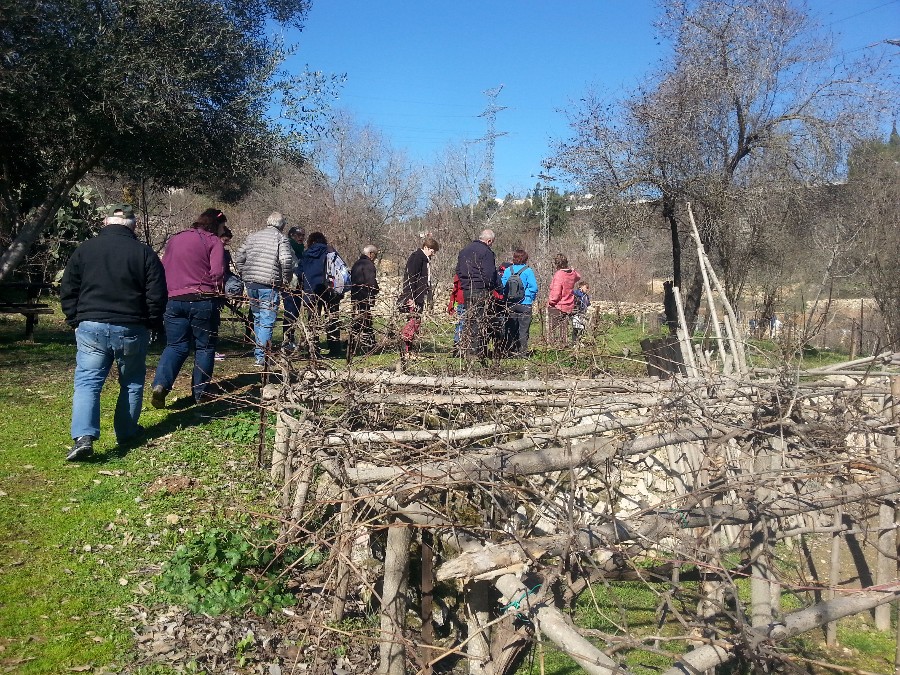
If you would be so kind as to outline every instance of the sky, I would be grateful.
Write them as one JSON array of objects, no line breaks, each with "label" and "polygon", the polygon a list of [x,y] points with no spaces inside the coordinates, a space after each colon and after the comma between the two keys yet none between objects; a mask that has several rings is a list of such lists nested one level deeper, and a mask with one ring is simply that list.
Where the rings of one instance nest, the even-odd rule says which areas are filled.
[{"label": "sky", "polygon": [[[314,0],[302,33],[284,35],[299,47],[287,66],[294,70],[310,69],[347,76],[333,107],[348,111],[359,124],[370,124],[417,163],[430,164],[446,147],[485,138],[488,132],[487,118],[481,116],[491,101],[484,92],[503,86],[494,102],[506,108],[496,113],[496,132],[494,173],[498,196],[522,194],[534,187],[553,142],[568,137],[566,111],[592,86],[615,95],[631,91],[656,67],[666,51],[653,32],[658,9],[654,0]],[[840,50],[850,56],[886,39],[900,39],[900,0],[809,0],[810,13],[837,36]]]}]

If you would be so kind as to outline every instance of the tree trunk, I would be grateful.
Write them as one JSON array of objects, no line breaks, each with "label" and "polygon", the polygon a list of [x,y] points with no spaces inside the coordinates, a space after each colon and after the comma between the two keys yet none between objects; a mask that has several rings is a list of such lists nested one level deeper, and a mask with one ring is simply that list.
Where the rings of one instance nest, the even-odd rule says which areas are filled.
[{"label": "tree trunk", "polygon": [[80,179],[94,166],[101,156],[101,152],[97,148],[82,163],[73,168],[54,185],[50,187],[42,203],[29,212],[21,229],[13,241],[0,256],[0,281],[6,280],[25,258],[45,227],[62,205],[67,195]]}]

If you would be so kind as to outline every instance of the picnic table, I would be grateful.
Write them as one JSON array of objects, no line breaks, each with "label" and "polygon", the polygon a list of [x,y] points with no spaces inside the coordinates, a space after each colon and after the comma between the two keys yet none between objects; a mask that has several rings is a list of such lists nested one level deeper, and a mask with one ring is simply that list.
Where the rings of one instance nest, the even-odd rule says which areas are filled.
[{"label": "picnic table", "polygon": [[39,316],[43,314],[52,314],[54,310],[48,304],[39,302],[41,292],[53,288],[50,284],[40,282],[13,281],[0,283],[0,313],[7,314],[19,314],[25,316],[26,320],[25,329],[25,341],[33,341],[35,328],[37,324]]}]

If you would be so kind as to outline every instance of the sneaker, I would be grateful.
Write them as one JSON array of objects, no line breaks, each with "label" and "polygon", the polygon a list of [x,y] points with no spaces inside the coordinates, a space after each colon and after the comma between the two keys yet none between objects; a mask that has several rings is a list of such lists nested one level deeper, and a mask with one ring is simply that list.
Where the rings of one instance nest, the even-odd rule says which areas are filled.
[{"label": "sneaker", "polygon": [[144,426],[138,423],[135,433],[123,439],[117,438],[117,444],[122,447],[127,447],[135,445],[141,442],[146,434],[146,430]]},{"label": "sneaker", "polygon": [[217,352],[216,352],[214,356],[214,360],[217,361],[221,361],[225,360],[225,355],[221,353]]},{"label": "sneaker", "polygon": [[81,436],[75,440],[75,444],[74,445],[66,457],[66,461],[77,461],[89,458],[93,455],[93,440],[92,436]]},{"label": "sneaker", "polygon": [[265,362],[263,361],[256,361],[255,360],[254,365],[256,368],[264,368],[265,366]]},{"label": "sneaker", "polygon": [[165,408],[166,405],[165,400],[167,392],[162,385],[157,385],[152,388],[151,399],[151,403],[154,408],[161,409]]}]

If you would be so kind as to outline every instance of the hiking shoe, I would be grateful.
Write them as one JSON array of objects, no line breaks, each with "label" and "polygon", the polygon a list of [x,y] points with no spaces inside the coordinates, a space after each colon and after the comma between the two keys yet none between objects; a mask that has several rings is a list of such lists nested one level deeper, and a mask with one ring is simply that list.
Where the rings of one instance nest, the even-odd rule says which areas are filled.
[{"label": "hiking shoe", "polygon": [[134,433],[131,435],[124,438],[117,438],[117,444],[121,447],[128,447],[139,444],[143,439],[146,433],[144,425],[138,424]]},{"label": "hiking shoe", "polygon": [[166,405],[165,400],[167,392],[162,385],[157,385],[152,388],[151,399],[151,404],[154,408],[161,409],[165,408]]},{"label": "hiking shoe", "polygon": [[78,461],[86,459],[93,455],[93,440],[92,436],[81,436],[75,440],[75,444],[74,445],[66,457],[66,461]]}]

